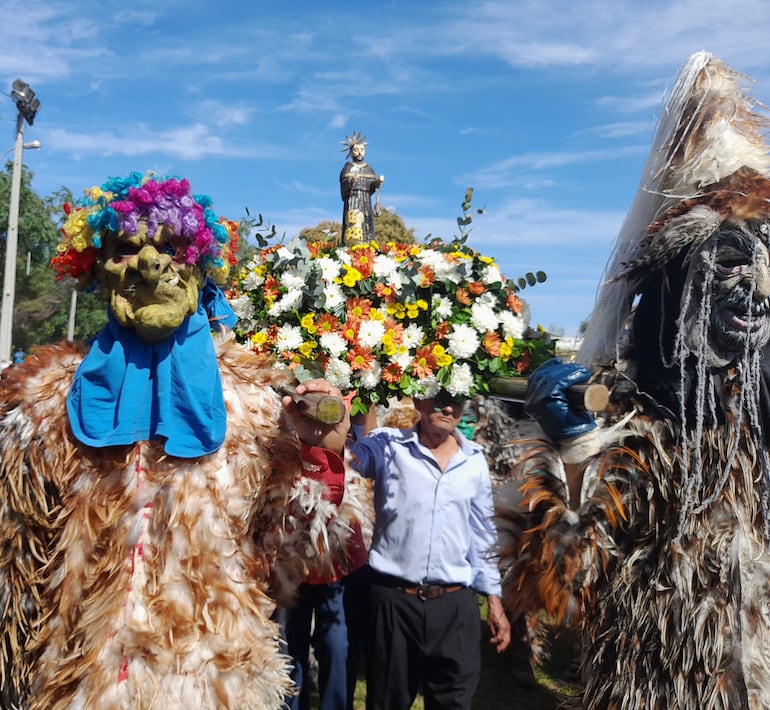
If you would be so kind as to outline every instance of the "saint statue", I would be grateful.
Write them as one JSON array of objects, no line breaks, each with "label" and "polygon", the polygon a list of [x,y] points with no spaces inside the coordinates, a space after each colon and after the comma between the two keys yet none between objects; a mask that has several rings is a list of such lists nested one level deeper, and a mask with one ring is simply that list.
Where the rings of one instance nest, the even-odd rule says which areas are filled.
[{"label": "saint statue", "polygon": [[343,151],[348,151],[348,160],[341,171],[340,178],[341,197],[344,203],[342,225],[342,241],[347,244],[368,241],[374,238],[374,219],[376,208],[372,207],[372,194],[379,189],[384,180],[384,175],[377,176],[371,166],[365,161],[366,139],[361,133],[354,132],[343,141]]}]

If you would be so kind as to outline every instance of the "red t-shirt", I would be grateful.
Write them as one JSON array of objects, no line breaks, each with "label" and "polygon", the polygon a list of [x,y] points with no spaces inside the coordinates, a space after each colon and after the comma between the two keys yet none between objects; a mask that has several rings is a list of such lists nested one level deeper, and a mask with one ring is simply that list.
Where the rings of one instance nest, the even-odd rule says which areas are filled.
[{"label": "red t-shirt", "polygon": [[[303,474],[307,477],[324,484],[326,488],[322,498],[339,507],[344,495],[345,481],[345,466],[342,458],[333,451],[301,443],[301,457],[303,469]],[[336,574],[333,578],[322,577],[311,573],[306,581],[310,584],[327,583],[336,580],[349,574],[358,569],[366,563],[368,556],[359,522],[355,521],[351,536],[344,551],[345,562],[335,561]]]}]

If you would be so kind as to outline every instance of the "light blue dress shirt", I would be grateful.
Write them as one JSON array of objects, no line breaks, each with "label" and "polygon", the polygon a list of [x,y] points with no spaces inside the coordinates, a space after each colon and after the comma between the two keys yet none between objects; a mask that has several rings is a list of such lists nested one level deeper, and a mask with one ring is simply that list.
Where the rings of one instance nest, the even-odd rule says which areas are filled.
[{"label": "light blue dress shirt", "polygon": [[375,529],[368,561],[374,570],[403,578],[414,583],[461,583],[482,594],[500,595],[500,575],[492,555],[498,536],[492,520],[493,513],[492,492],[488,466],[481,446],[469,441],[456,430],[454,434],[460,446],[443,472],[431,452],[419,442],[416,429],[377,428],[363,438],[363,427],[353,426],[351,449],[354,467],[365,477],[374,479]]}]

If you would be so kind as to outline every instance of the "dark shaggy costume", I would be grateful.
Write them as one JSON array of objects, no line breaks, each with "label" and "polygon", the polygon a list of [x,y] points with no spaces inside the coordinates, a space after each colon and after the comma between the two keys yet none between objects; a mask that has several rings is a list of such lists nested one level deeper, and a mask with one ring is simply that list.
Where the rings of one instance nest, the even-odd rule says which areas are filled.
[{"label": "dark shaggy costume", "polygon": [[[760,134],[763,122],[737,87],[737,76],[712,56],[701,52],[688,61],[670,98],[642,186],[623,229],[579,359],[611,388],[611,403],[593,440],[580,443],[585,454],[576,458],[574,447],[532,440],[498,500],[506,576],[506,602],[515,614],[543,608],[560,618],[579,622],[583,636],[584,706],[591,708],[770,708],[770,477],[767,360],[770,331],[770,190],[767,149]],[[583,495],[569,507],[564,459],[583,467]]]}]

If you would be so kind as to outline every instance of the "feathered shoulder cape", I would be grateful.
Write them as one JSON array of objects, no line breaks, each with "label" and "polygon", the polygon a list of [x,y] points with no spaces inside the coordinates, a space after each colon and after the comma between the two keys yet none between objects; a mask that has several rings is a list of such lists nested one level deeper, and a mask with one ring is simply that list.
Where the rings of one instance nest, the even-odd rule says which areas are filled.
[{"label": "feathered shoulder cape", "polygon": [[69,345],[45,347],[4,373],[0,385],[0,600],[2,607],[1,687],[3,707],[110,709],[187,707],[248,710],[280,707],[289,684],[286,660],[279,652],[277,626],[271,619],[275,596],[287,599],[308,573],[332,573],[335,553],[343,554],[352,526],[365,517],[366,487],[352,485],[339,510],[321,500],[322,490],[302,477],[297,440],[282,424],[279,399],[271,387],[282,374],[228,338],[218,343],[218,357],[228,420],[226,439],[219,451],[190,460],[165,455],[161,440],[97,449],[80,444],[72,437],[64,402],[82,354]]}]

